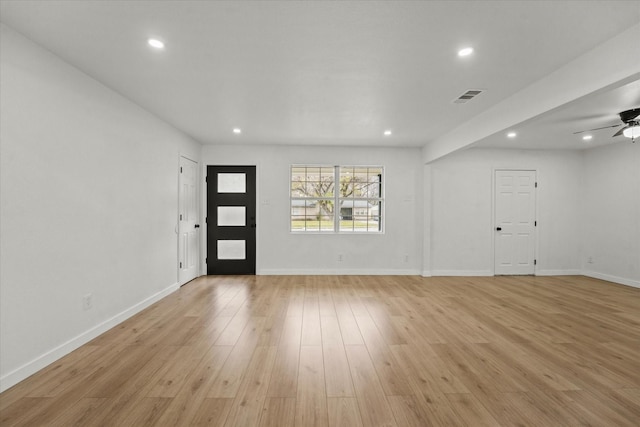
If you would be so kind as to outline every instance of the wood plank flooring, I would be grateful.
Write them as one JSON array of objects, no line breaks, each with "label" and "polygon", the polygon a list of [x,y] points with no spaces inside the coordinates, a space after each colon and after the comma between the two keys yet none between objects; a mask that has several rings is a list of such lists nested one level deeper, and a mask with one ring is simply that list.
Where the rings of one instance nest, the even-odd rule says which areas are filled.
[{"label": "wood plank flooring", "polygon": [[137,426],[303,427],[520,426],[640,426],[640,290],[580,276],[544,277],[449,277],[425,278],[410,276],[209,276],[198,279],[0,395],[0,426]]}]

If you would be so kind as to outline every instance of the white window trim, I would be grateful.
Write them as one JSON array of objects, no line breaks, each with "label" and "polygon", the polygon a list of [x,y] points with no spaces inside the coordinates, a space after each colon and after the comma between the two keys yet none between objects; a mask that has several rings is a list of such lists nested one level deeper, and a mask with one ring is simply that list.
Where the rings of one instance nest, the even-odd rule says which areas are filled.
[{"label": "white window trim", "polygon": [[[289,168],[289,216],[288,225],[290,234],[307,235],[343,235],[347,234],[358,235],[385,235],[385,230],[386,216],[385,212],[386,208],[386,192],[385,187],[386,183],[385,168],[381,165],[364,165],[344,164],[340,165],[320,164],[291,164]],[[307,199],[320,200],[334,200],[334,206],[333,218],[334,224],[334,229],[329,231],[313,230],[294,230],[291,228],[292,200],[309,200]],[[340,180],[340,174],[341,168],[379,168],[382,172],[381,197],[377,198],[347,197],[340,197],[338,187]],[[292,170],[297,167],[300,168],[333,168],[334,172],[334,196],[330,198],[324,197],[292,197]],[[371,231],[340,230],[339,202],[342,200],[363,200],[367,201],[374,200],[379,202],[380,210],[379,214],[380,218],[379,230]]]}]

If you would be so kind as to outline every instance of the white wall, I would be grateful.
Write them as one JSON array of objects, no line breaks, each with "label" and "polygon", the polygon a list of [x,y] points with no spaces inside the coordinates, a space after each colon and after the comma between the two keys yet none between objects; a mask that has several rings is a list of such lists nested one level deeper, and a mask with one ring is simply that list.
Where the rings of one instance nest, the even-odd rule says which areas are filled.
[{"label": "white wall", "polygon": [[[0,330],[0,386],[3,390],[65,354],[156,299],[177,288],[177,238],[175,233],[177,210],[177,170],[180,152],[199,159],[200,145],[73,67],[3,25],[1,29],[0,82],[1,203]],[[82,296],[93,294],[93,308],[85,312],[82,307]]]},{"label": "white wall", "polygon": [[424,261],[426,275],[493,275],[493,174],[495,169],[536,169],[539,186],[537,194],[537,259],[536,274],[578,274],[580,270],[580,202],[582,194],[581,178],[583,165],[581,152],[559,151],[531,151],[487,149],[470,149],[447,156],[425,166],[424,186],[429,186],[430,199],[425,206],[430,218],[430,240],[425,243],[431,246],[424,251],[431,256]]},{"label": "white wall", "polygon": [[[397,149],[383,148],[260,146],[246,146],[219,145],[203,147],[202,166],[232,164],[257,166],[257,198],[258,202],[257,223],[257,274],[420,274],[422,266],[422,169],[420,149],[401,148]],[[327,164],[382,165],[385,169],[386,214],[385,233],[381,235],[339,234],[292,234],[289,230],[289,168],[291,164]],[[344,254],[344,261],[338,261],[338,254]],[[203,202],[203,216],[206,215],[206,206]],[[207,249],[202,247],[203,261]]]},{"label": "white wall", "polygon": [[633,286],[640,287],[640,142],[631,143],[628,139],[616,144],[588,150],[584,158],[584,198],[581,213],[583,220],[582,229],[583,243],[581,260],[584,274]]}]

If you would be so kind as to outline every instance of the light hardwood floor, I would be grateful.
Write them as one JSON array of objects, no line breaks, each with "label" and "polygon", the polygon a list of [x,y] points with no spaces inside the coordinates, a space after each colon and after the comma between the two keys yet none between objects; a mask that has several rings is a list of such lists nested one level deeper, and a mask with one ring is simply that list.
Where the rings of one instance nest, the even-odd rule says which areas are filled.
[{"label": "light hardwood floor", "polygon": [[640,426],[640,290],[580,276],[544,277],[425,278],[405,276],[270,276],[206,277],[198,279],[0,395],[0,426],[239,426],[243,427],[496,426]]}]

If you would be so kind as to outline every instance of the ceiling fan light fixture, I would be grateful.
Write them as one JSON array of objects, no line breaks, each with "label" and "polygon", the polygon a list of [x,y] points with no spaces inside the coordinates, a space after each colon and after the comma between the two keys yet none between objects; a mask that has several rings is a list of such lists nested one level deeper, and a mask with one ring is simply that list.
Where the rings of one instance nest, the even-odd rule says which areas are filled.
[{"label": "ceiling fan light fixture", "polygon": [[634,138],[632,139],[640,138],[640,124],[635,125],[627,127],[627,128],[623,130],[623,135],[628,138]]}]

